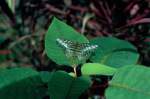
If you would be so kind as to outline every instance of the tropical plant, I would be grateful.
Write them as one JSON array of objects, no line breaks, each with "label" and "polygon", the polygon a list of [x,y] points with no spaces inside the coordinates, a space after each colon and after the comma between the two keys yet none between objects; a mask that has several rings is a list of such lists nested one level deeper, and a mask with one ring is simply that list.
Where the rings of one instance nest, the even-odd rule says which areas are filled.
[{"label": "tropical plant", "polygon": [[[149,68],[138,64],[148,64],[149,60],[149,24],[150,20],[149,17],[150,13],[149,2],[148,0],[99,0],[101,1],[93,0],[63,0],[57,4],[58,0],[48,1],[50,0],[0,0],[0,33],[0,69],[0,97],[6,99],[61,99],[78,99],[95,98],[97,94],[100,98],[113,99],[135,99],[133,98],[142,99],[140,98],[149,99]],[[51,21],[53,15],[54,15],[60,18],[55,18]],[[75,30],[67,24],[71,24],[76,30]],[[67,22],[60,21],[59,19],[64,19]],[[46,35],[44,34],[48,27]],[[141,60],[140,61],[141,57],[145,59]],[[51,25],[49,26],[50,21]]]},{"label": "tropical plant", "polygon": [[[0,93],[0,97],[7,99],[18,99],[22,98],[31,99],[33,98],[38,99],[49,97],[52,99],[78,99],[81,94],[91,86],[92,82],[90,75],[100,75],[111,76],[115,75],[118,70],[118,68],[124,68],[128,67],[130,72],[130,68],[139,68],[139,67],[137,66],[133,66],[131,64],[136,64],[138,60],[139,56],[139,55],[136,50],[136,49],[133,45],[126,41],[120,40],[116,38],[112,37],[108,37],[96,38],[89,40],[84,36],[83,35],[78,33],[71,27],[56,18],[54,18],[46,34],[45,39],[45,50],[48,57],[59,65],[63,65],[72,67],[72,71],[71,72],[56,70],[52,72],[44,71],[38,72],[30,68],[22,68],[2,69],[0,73],[1,86],[0,88],[1,92]],[[98,45],[93,48],[97,48],[94,52],[94,54],[90,54],[91,57],[87,58],[92,62],[91,63],[87,63],[78,62],[74,64],[72,64],[66,55],[66,50],[69,49],[72,51],[76,51],[80,53],[79,54],[75,53],[70,54],[73,56],[70,56],[78,59],[79,61],[78,57],[74,57],[75,54],[80,55],[84,49],[85,48],[89,50],[92,50],[88,48],[92,47],[94,47],[89,45]],[[57,41],[61,42],[63,44],[67,44],[65,43],[67,42],[59,39],[57,38],[62,38],[70,40],[71,41],[67,41],[68,42],[72,42],[70,43],[77,42],[71,46],[65,45],[66,46],[67,46],[65,50],[62,49],[59,45]],[[80,64],[84,66],[81,66],[81,75],[78,75],[78,72],[76,70],[79,65]],[[87,57],[87,56],[86,55],[90,53],[86,51],[85,50],[84,56],[81,57]],[[109,92],[110,88],[108,88],[108,96],[105,97],[109,97]],[[77,45],[75,44],[79,45],[77,47],[73,47]],[[86,44],[86,46],[85,46],[81,44]],[[82,46],[82,49],[78,48]],[[113,98],[107,98],[110,99],[115,99]],[[131,66],[125,66],[127,65],[131,65]],[[144,68],[145,71],[144,67],[140,67],[140,68]],[[92,63],[93,62],[95,62],[97,63]],[[78,39],[73,39],[76,38]]]}]

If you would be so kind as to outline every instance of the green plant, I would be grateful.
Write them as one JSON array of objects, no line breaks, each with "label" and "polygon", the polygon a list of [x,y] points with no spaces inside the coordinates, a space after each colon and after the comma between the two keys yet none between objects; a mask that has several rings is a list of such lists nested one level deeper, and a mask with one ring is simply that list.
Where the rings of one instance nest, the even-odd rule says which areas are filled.
[{"label": "green plant", "polygon": [[[1,69],[0,72],[0,97],[4,99],[50,99],[66,99],[78,99],[82,93],[90,87],[92,83],[91,77],[94,75],[104,75],[109,77],[113,76],[112,80],[109,79],[110,82],[105,94],[106,99],[133,99],[135,98],[140,99],[144,97],[144,99],[148,99],[150,94],[149,91],[150,84],[149,77],[150,73],[148,68],[141,65],[136,65],[139,59],[139,55],[135,47],[129,42],[112,37],[99,37],[89,40],[83,35],[77,32],[72,28],[66,24],[56,18],[54,18],[51,25],[50,25],[45,37],[45,51],[49,58],[57,64],[61,66],[68,66],[72,68],[72,72],[57,70],[51,72],[45,71],[41,71],[39,72],[33,69],[29,68],[23,68]],[[87,63],[76,63],[74,69],[74,66],[68,59],[63,49],[58,45],[56,39],[61,38],[69,40],[80,43],[85,43],[89,42],[89,44],[94,45],[98,45],[98,46],[94,53],[88,58]],[[78,75],[78,72],[76,70],[79,66],[81,64],[81,75]]]}]

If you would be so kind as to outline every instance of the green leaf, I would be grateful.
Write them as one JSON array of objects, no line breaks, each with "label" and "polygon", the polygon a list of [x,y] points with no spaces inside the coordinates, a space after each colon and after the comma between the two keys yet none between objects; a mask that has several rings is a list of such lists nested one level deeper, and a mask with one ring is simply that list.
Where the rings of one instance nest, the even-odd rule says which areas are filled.
[{"label": "green leaf", "polygon": [[52,74],[54,72],[42,71],[40,72],[40,76],[42,80],[44,83],[48,83],[49,81],[50,78],[51,80]]},{"label": "green leaf", "polygon": [[113,75],[116,71],[117,69],[101,64],[97,63],[87,63],[85,64],[81,67],[81,71],[83,75],[109,75],[107,76]]},{"label": "green leaf", "polygon": [[7,55],[1,55],[0,53],[0,63],[5,61],[7,59]]},{"label": "green leaf", "polygon": [[15,10],[15,0],[6,0],[6,2],[7,2],[9,7],[14,14]]},{"label": "green leaf", "polygon": [[29,68],[15,68],[13,69],[4,69],[0,71],[0,97],[3,99],[42,99],[42,98],[45,94],[45,92],[44,88],[40,87],[42,86],[42,82],[40,78],[41,77],[38,77],[39,73]]},{"label": "green leaf", "polygon": [[6,39],[6,38],[0,35],[0,44],[2,44]]},{"label": "green leaf", "polygon": [[56,40],[57,38],[61,38],[77,42],[84,43],[88,42],[87,38],[86,38],[82,35],[77,32],[71,27],[59,20],[55,18],[54,18],[51,24],[52,25],[50,25],[45,37],[45,49],[48,56],[48,57],[58,64],[61,65],[72,65],[70,61],[69,61],[64,53],[64,52],[61,47],[57,44]]},{"label": "green leaf", "polygon": [[54,73],[53,74],[53,75],[50,80],[48,85],[49,93],[51,99],[78,99],[78,98],[81,94],[83,92],[91,85],[91,81],[89,77],[73,77],[68,74],[68,73],[62,71],[58,71]]},{"label": "green leaf", "polygon": [[129,66],[126,66],[122,68],[120,68],[114,76],[111,82],[110,83],[110,84],[106,91],[106,99],[149,99],[150,97],[150,68],[139,65],[133,65]]},{"label": "green leaf", "polygon": [[117,39],[118,38],[110,37],[104,37],[98,38],[100,37],[93,39],[89,43],[96,44],[99,46],[96,50],[94,55],[89,59],[94,62],[103,64],[114,67],[118,68],[119,67],[127,65],[136,64],[138,60],[139,56],[139,54],[137,52],[136,48],[130,43],[126,41]]}]

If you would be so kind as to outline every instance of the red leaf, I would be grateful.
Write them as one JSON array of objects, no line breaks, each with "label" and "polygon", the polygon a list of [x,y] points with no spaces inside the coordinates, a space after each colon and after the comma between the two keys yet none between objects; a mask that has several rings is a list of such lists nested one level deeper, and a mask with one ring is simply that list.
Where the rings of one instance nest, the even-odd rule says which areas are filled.
[{"label": "red leaf", "polygon": [[145,18],[135,21],[129,22],[127,26],[135,25],[139,24],[150,23],[150,18]]},{"label": "red leaf", "polygon": [[6,55],[11,53],[11,51],[9,50],[0,50],[0,54],[2,55]]}]

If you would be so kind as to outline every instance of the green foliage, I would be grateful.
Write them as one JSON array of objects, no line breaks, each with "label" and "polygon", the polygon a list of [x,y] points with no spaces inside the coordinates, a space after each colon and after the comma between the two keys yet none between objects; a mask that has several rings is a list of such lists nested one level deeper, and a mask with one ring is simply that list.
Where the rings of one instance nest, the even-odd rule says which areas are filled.
[{"label": "green foliage", "polygon": [[[139,56],[135,47],[131,43],[112,37],[100,37],[102,38],[97,38],[90,40],[90,44],[99,46],[95,51],[90,58],[91,61],[96,63],[86,63],[82,65],[81,70],[82,75],[78,77],[77,75],[76,68],[74,68],[74,73],[69,73],[62,71],[49,72],[47,71],[38,72],[32,69],[28,68],[24,68],[4,69],[0,71],[0,97],[4,99],[43,99],[43,97],[48,95],[52,99],[78,99],[83,92],[88,89],[92,82],[89,76],[94,75],[114,76],[107,90],[106,95],[106,99],[133,99],[135,98],[140,99],[144,96],[144,99],[148,99],[149,95],[150,95],[149,90],[150,84],[149,86],[150,81],[148,80],[150,75],[147,67],[132,65],[137,63]],[[69,40],[80,43],[87,43],[88,39],[84,36],[75,31],[73,28],[55,18],[54,18],[49,28],[45,37],[45,51],[49,58],[59,65],[65,65],[69,66],[73,64],[67,58],[63,49],[57,44],[56,39],[60,38]],[[19,52],[21,47],[17,47]],[[117,67],[121,67],[118,70]],[[77,65],[79,64],[81,63],[77,63]],[[132,66],[125,66],[130,65]]]},{"label": "green foliage", "polygon": [[87,63],[83,65],[81,69],[82,74],[85,75],[108,75],[109,76],[114,74],[115,73],[117,69],[101,64],[97,63]]},{"label": "green foliage", "polygon": [[0,55],[0,63],[6,60],[6,58],[7,60],[6,55]]},{"label": "green foliage", "polygon": [[6,0],[8,4],[8,5],[12,12],[15,12],[15,2],[16,4],[15,0]]},{"label": "green foliage", "polygon": [[68,66],[72,65],[70,61],[69,61],[64,53],[64,52],[61,47],[57,44],[56,39],[59,38],[67,39],[73,41],[77,42],[84,43],[88,42],[87,38],[77,32],[71,27],[62,22],[55,18],[54,18],[51,25],[50,25],[45,37],[45,49],[48,56],[48,57],[58,64],[61,65],[70,65]]},{"label": "green foliage", "polygon": [[82,77],[84,76],[79,77],[75,77],[71,76],[67,73],[62,71],[58,71],[54,73],[53,72],[51,79],[50,79],[48,84],[49,94],[51,99],[78,99],[78,98],[81,94],[83,92],[91,85],[91,82],[89,77]]},{"label": "green foliage", "polygon": [[2,36],[0,36],[0,44],[2,44],[5,40],[6,38]]},{"label": "green foliage", "polygon": [[40,74],[41,79],[44,83],[48,83],[50,78],[51,78],[53,72],[51,73],[47,71],[41,71]]},{"label": "green foliage", "polygon": [[4,69],[0,71],[0,97],[3,99],[41,99],[45,94],[44,90],[41,85],[42,85],[42,82],[40,78],[38,77],[39,73],[29,68],[15,68],[13,69]]},{"label": "green foliage", "polygon": [[110,84],[106,92],[106,99],[143,99],[141,98],[145,99],[149,99],[150,95],[150,78],[149,80],[150,74],[150,68],[145,67],[141,65],[132,65],[130,66],[126,66],[118,70],[116,74],[114,76],[110,83]]},{"label": "green foliage", "polygon": [[117,39],[118,38],[110,37],[97,37],[97,38],[90,40],[90,43],[99,45],[99,46],[96,51],[95,54],[91,59],[91,61],[96,62],[110,66],[117,67],[119,67],[127,65],[136,64],[138,60],[139,56],[139,54],[138,54],[136,49],[133,45],[126,41]]},{"label": "green foliage", "polygon": [[[116,67],[121,67],[127,65],[136,64],[140,55],[137,53],[137,49],[130,43],[126,41],[120,40],[116,38],[112,37],[100,37],[102,38],[97,38],[90,40],[90,44],[97,45],[99,46],[91,57],[90,60],[97,63],[89,63],[85,64],[81,67],[81,71],[83,75],[100,75],[113,76],[116,72],[121,70],[117,70]],[[64,23],[55,18],[52,22],[51,26],[50,26],[45,38],[45,46],[46,52],[50,59],[51,59],[60,65],[71,65],[69,61],[66,57],[63,51],[64,50],[60,48],[56,42],[57,37],[58,38],[67,39],[73,41],[80,42],[78,43],[88,42],[88,40],[82,35],[81,35],[73,30],[72,28],[68,26]],[[81,76],[82,77],[73,77],[67,73],[66,72],[62,72],[58,72],[52,73],[49,80],[48,79],[48,84],[49,94],[52,99],[65,99],[69,98],[73,99],[77,99],[84,90],[88,88],[90,84],[90,80],[88,80]],[[121,76],[117,77],[118,78]]]}]

